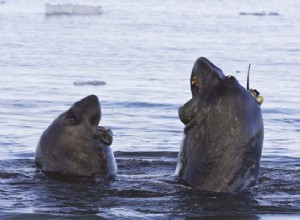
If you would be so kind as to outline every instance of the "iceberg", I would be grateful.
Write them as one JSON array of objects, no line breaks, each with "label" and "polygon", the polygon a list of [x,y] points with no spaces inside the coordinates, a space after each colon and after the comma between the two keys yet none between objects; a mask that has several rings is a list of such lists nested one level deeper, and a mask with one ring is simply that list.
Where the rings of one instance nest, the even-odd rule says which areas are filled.
[{"label": "iceberg", "polygon": [[76,86],[83,86],[88,85],[97,86],[106,85],[106,82],[105,81],[93,80],[91,81],[75,81],[73,84]]},{"label": "iceberg", "polygon": [[102,14],[102,7],[100,6],[79,5],[77,4],[47,4],[49,3],[45,4],[46,14],[47,16],[56,15],[98,15]]}]

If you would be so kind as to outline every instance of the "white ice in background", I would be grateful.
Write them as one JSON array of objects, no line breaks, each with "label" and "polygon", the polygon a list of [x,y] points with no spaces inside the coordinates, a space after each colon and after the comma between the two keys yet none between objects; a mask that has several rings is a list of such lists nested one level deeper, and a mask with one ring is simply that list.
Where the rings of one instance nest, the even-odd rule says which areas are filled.
[{"label": "white ice in background", "polygon": [[[98,15],[102,13],[102,8],[101,8],[103,1],[95,0],[25,0],[27,1],[21,0],[0,0],[0,15],[17,15],[40,14],[45,15],[46,11],[45,10],[47,4],[55,6],[59,8],[60,5],[66,6],[68,5],[69,10],[65,7],[61,7],[63,8],[59,10],[68,10],[64,12],[69,12],[71,7],[75,8],[72,13],[82,13],[82,15],[86,15],[92,13]],[[69,15],[78,15],[76,14],[66,14]],[[58,10],[60,9],[55,9]]]},{"label": "white ice in background", "polygon": [[100,6],[79,5],[77,4],[47,4],[49,3],[45,4],[46,14],[47,15],[98,15],[102,14],[102,7]]},{"label": "white ice in background", "polygon": [[98,80],[92,80],[90,81],[76,81],[72,84],[74,85],[77,86],[83,86],[88,85],[97,86],[106,85],[106,82]]}]

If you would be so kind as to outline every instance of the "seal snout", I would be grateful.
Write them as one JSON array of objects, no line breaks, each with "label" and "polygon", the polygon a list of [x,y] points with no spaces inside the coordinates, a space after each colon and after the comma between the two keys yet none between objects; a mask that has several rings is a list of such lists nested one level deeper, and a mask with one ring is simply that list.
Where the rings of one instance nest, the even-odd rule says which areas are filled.
[{"label": "seal snout", "polygon": [[99,100],[97,96],[95,95],[90,95],[78,102],[77,101],[78,109],[80,109],[82,115],[89,121],[91,125],[95,126],[99,126],[98,125],[101,119],[101,108]]},{"label": "seal snout", "polygon": [[194,97],[199,94],[205,85],[206,82],[209,77],[209,75],[213,73],[213,66],[212,66],[210,61],[203,57],[201,57],[197,59],[195,63],[192,71],[190,83],[192,95]]},{"label": "seal snout", "polygon": [[207,73],[213,72],[213,67],[214,67],[210,61],[204,57],[201,57],[197,59],[195,63],[194,68],[198,69],[200,71],[205,72],[203,71],[209,72]]},{"label": "seal snout", "polygon": [[90,95],[81,100],[82,101],[91,102],[95,102],[99,103],[99,100],[97,96],[93,94],[91,95]]}]

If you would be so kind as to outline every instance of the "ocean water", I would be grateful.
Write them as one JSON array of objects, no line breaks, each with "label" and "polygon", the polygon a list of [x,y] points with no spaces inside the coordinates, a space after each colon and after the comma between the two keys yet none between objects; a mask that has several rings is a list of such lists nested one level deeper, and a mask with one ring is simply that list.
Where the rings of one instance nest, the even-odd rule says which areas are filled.
[{"label": "ocean water", "polygon": [[[181,219],[187,217],[198,217],[202,219],[300,219],[300,99],[299,95],[300,69],[300,2],[291,0],[281,2],[273,0],[257,1],[217,0],[207,1],[186,0],[146,1],[134,0],[114,1],[110,0],[92,1],[2,0],[0,6],[0,217],[9,219],[18,218],[109,218]],[[183,128],[177,114],[177,109],[191,98],[189,80],[194,61],[201,56],[207,57],[227,74],[234,75],[242,85],[246,85],[247,67],[251,62],[250,87],[257,89],[264,97],[262,108],[265,127],[265,135],[259,185],[247,193],[229,195],[196,191],[177,183],[174,174]],[[113,150],[117,159],[119,170],[116,180],[96,179],[70,183],[50,179],[35,170],[34,151],[41,134],[57,116],[75,102],[90,94],[98,95],[102,109],[101,125],[110,127],[114,134]],[[74,3],[102,7],[102,15],[73,15],[45,16],[45,3]],[[93,85],[78,82],[104,82]],[[239,15],[242,11],[248,15]]]}]

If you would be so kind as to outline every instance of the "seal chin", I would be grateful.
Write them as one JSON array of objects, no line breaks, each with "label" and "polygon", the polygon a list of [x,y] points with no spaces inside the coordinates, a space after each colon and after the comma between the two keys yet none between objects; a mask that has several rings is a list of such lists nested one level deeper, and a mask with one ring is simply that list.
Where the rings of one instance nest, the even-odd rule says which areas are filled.
[{"label": "seal chin", "polygon": [[112,143],[113,139],[113,135],[112,131],[108,128],[100,126],[98,126],[96,131],[93,137],[93,139],[97,140],[98,141],[102,144],[107,145],[105,146],[110,146]]}]

